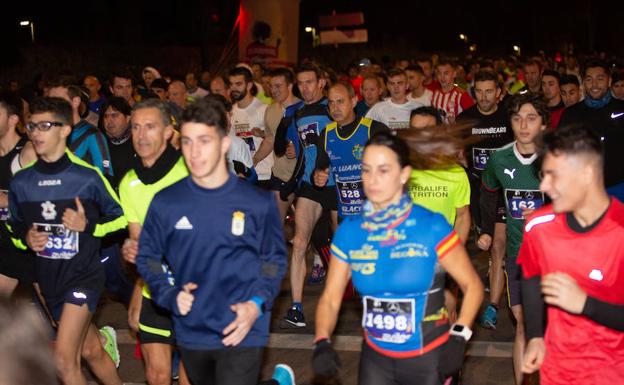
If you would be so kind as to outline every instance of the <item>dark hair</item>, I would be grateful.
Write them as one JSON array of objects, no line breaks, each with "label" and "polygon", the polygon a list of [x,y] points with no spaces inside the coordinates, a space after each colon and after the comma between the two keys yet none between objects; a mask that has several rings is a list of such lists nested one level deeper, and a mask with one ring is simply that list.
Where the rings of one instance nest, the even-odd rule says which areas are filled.
[{"label": "dark hair", "polygon": [[182,125],[185,123],[192,122],[204,124],[211,127],[215,127],[220,136],[223,137],[227,134],[228,126],[228,116],[225,108],[223,104],[213,98],[205,97],[188,106],[182,115]]},{"label": "dark hair", "polygon": [[433,62],[431,58],[432,57],[422,56],[424,57],[417,58],[416,62],[418,63],[422,63],[424,62],[428,63],[432,66],[433,66]]},{"label": "dark hair", "polygon": [[380,89],[382,86],[382,78],[378,75],[372,74],[368,74],[363,77],[361,85],[362,84],[363,86],[364,81],[369,80],[374,80],[377,84],[377,85]]},{"label": "dark hair", "polygon": [[253,76],[252,72],[248,69],[244,67],[240,66],[242,67],[236,67],[232,68],[229,72],[229,77],[236,76],[241,76],[241,74],[244,78],[246,83],[254,82],[253,81]]},{"label": "dark hair", "polygon": [[610,70],[610,68],[606,62],[602,60],[596,59],[592,59],[587,61],[584,63],[582,74],[583,72],[583,77],[587,75],[587,70],[590,68],[594,68],[598,67],[603,69],[605,73],[609,76],[611,75]]},{"label": "dark hair", "polygon": [[509,102],[508,107],[508,114],[510,118],[514,115],[518,113],[522,106],[526,104],[531,104],[535,109],[538,113],[542,119],[542,124],[548,126],[550,119],[550,113],[546,102],[543,98],[541,94],[527,93],[523,94],[517,94],[512,97]]},{"label": "dark hair", "polygon": [[226,89],[229,88],[230,85],[229,80],[223,73],[218,73],[211,77],[210,82],[215,81],[215,80],[221,78],[224,83],[224,85]]},{"label": "dark hair", "polygon": [[531,65],[537,65],[539,70],[541,71],[542,69],[542,63],[538,60],[533,58],[528,60],[523,64],[523,68],[524,67]]},{"label": "dark hair", "polygon": [[116,78],[129,79],[132,83],[134,86],[134,81],[133,76],[129,71],[125,70],[118,70],[113,72],[112,73],[109,80],[109,81],[111,88],[114,84],[115,77]]},{"label": "dark hair", "polygon": [[397,76],[405,76],[406,78],[406,74],[404,70],[400,68],[396,67],[394,67],[389,70],[387,74],[387,78],[391,78]]},{"label": "dark hair", "polygon": [[580,84],[577,76],[569,74],[565,74],[561,76],[560,82],[560,86],[562,86],[568,84],[572,84],[578,86],[576,87],[580,87]]},{"label": "dark hair", "polygon": [[316,76],[317,80],[319,80],[323,77],[323,73],[319,66],[313,63],[309,62],[305,63],[303,63],[297,67],[295,71],[295,75],[297,75],[304,72],[314,72]]},{"label": "dark hair", "polygon": [[132,112],[142,109],[154,108],[159,110],[162,122],[165,127],[170,125],[175,126],[175,120],[173,116],[172,111],[168,103],[157,98],[149,98],[139,102],[132,107]]},{"label": "dark hair", "polygon": [[443,119],[440,110],[430,106],[423,106],[412,110],[410,113],[410,120],[415,116],[417,115],[428,116],[434,117],[436,121],[436,124],[440,125],[443,123]]},{"label": "dark hair", "polygon": [[375,145],[387,147],[395,153],[398,159],[399,163],[402,168],[411,165],[409,157],[409,148],[404,140],[396,136],[389,132],[378,132],[369,139],[365,146],[365,148],[372,145]]},{"label": "dark hair", "polygon": [[436,68],[440,66],[446,65],[450,65],[451,67],[455,68],[455,64],[450,58],[446,57],[441,57],[438,61],[436,65]]},{"label": "dark hair", "polygon": [[98,121],[98,127],[103,130],[104,124],[104,115],[109,107],[116,111],[121,113],[126,116],[130,115],[132,111],[132,107],[129,104],[126,99],[119,97],[113,96],[106,100],[106,102],[102,106]]},{"label": "dark hair", "polygon": [[88,104],[89,98],[89,94],[87,90],[78,85],[77,81],[73,76],[62,75],[48,82],[48,88],[67,88],[69,99],[72,100],[77,97],[81,99],[82,102],[86,101]]},{"label": "dark hair", "polygon": [[69,102],[62,98],[56,97],[36,97],[30,104],[29,108],[31,114],[49,113],[53,114],[56,119],[66,125],[73,126],[73,111]]},{"label": "dark hair", "polygon": [[281,68],[277,68],[271,71],[270,74],[271,77],[276,77],[283,76],[287,84],[293,84],[294,82],[294,75],[292,71],[288,68],[283,67]]},{"label": "dark hair", "polygon": [[619,71],[614,71],[611,76],[612,82],[611,84],[614,84],[619,81],[624,81],[624,71],[622,70],[617,70]]},{"label": "dark hair", "polygon": [[492,81],[497,85],[495,86],[499,87],[499,83],[498,74],[495,72],[488,70],[480,70],[475,74],[474,78],[474,82]]},{"label": "dark hair", "polygon": [[561,77],[560,73],[554,70],[549,69],[545,69],[542,73],[542,78],[543,80],[544,76],[551,76],[557,79],[558,84],[560,84],[561,81]]},{"label": "dark hair", "polygon": [[466,132],[470,130],[472,124],[466,123],[451,126],[443,124],[416,129],[401,130],[398,134],[407,144],[410,151],[409,157],[412,168],[421,170],[446,169],[454,165],[461,164],[463,159],[462,152],[466,146],[474,141],[474,139],[467,139]]},{"label": "dark hair", "polygon": [[225,109],[228,113],[232,111],[233,106],[232,103],[227,100],[223,95],[217,94],[210,94],[203,97],[205,98],[212,99],[221,103]]},{"label": "dark hair", "polygon": [[545,134],[542,139],[542,149],[543,153],[574,155],[583,154],[587,154],[597,156],[602,164],[604,155],[602,143],[599,137],[590,129],[583,125],[572,125],[568,126],[560,127],[556,130]]},{"label": "dark hair", "polygon": [[4,108],[7,112],[7,115],[17,115],[21,122],[22,119],[23,105],[22,100],[17,93],[9,91],[2,91],[0,94],[0,107]]},{"label": "dark hair", "polygon": [[416,72],[424,76],[424,72],[421,66],[416,64],[414,64],[407,66],[405,69],[406,73],[408,71]]}]

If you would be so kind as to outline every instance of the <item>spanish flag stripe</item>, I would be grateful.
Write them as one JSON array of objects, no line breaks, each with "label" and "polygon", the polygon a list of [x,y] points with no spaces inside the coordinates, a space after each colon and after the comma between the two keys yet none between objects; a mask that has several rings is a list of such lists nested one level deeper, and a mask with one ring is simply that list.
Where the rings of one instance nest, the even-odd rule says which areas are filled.
[{"label": "spanish flag stripe", "polygon": [[450,234],[441,241],[439,243],[436,248],[436,251],[440,260],[450,251],[461,242],[458,235],[454,230]]}]

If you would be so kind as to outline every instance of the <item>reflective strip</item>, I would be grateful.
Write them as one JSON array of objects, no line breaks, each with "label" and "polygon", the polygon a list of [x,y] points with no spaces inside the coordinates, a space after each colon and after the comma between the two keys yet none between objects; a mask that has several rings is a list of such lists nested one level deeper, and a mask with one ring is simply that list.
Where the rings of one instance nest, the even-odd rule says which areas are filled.
[{"label": "reflective strip", "polygon": [[151,299],[151,293],[147,285],[148,284],[144,284],[142,288],[142,293],[143,297],[148,298],[146,299]]},{"label": "reflective strip", "polygon": [[169,330],[156,328],[145,325],[139,323],[139,328],[140,330],[148,333],[157,335],[165,337],[171,337],[171,331]]}]

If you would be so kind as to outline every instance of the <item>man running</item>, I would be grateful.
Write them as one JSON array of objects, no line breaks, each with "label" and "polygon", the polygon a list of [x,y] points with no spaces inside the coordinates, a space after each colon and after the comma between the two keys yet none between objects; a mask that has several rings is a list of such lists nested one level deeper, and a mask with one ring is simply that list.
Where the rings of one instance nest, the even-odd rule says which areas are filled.
[{"label": "man running", "polygon": [[[525,319],[528,343],[524,356],[523,372],[530,373],[540,369],[540,381],[542,385],[619,384],[624,376],[624,285],[622,285],[624,260],[624,206],[616,199],[609,197],[604,187],[603,155],[600,137],[587,129],[575,127],[563,127],[544,137],[544,156],[540,189],[551,197],[553,204],[539,210],[528,218],[524,230],[524,239],[517,259],[523,270],[522,293],[525,313],[532,315]],[[547,312],[547,327],[544,333],[544,308]]]},{"label": "man running", "polygon": [[468,93],[461,88],[455,85],[456,67],[454,63],[448,59],[440,59],[436,67],[436,75],[440,85],[440,89],[434,91],[432,97],[431,106],[444,111],[446,115],[444,120],[448,123],[454,123],[459,114],[474,105],[474,102]]},{"label": "man running", "polygon": [[[257,189],[228,172],[225,158],[231,140],[227,133],[228,119],[224,107],[216,100],[202,99],[189,106],[182,116],[181,147],[190,176],[157,193],[152,201],[143,226],[137,259],[137,268],[149,286],[155,301],[172,312],[178,344],[191,384],[256,384],[260,372],[262,352],[268,341],[271,305],[277,295],[286,267],[286,255],[281,222],[274,197],[270,193]],[[165,259],[171,268],[171,273],[164,272],[162,266]]]}]

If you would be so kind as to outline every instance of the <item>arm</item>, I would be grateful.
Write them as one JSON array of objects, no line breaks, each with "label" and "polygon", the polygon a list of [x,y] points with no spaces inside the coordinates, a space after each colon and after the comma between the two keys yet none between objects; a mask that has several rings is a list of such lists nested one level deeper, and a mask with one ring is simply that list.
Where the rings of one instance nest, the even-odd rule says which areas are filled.
[{"label": "arm", "polygon": [[471,217],[470,213],[469,206],[464,206],[456,209],[456,217],[455,221],[454,228],[458,234],[462,244],[465,245],[468,239],[470,230],[471,221]]},{"label": "arm", "polygon": [[335,328],[345,288],[351,277],[351,272],[350,265],[345,261],[340,258],[335,256],[334,246],[332,244],[332,257],[329,266],[328,276],[326,280],[326,285],[318,302],[316,310],[315,331],[315,341],[331,337]]},{"label": "arm", "polygon": [[11,240],[15,247],[22,250],[26,250],[27,248],[26,236],[28,231],[27,225],[23,222],[13,183],[11,183],[11,187],[9,189],[8,197],[9,217],[6,223],[6,226],[11,236]]},{"label": "arm", "polygon": [[102,237],[106,235],[122,229],[126,227],[128,223],[116,194],[106,179],[98,172],[99,177],[95,184],[95,199],[101,214],[100,218],[94,222],[88,222],[84,231],[91,234],[96,237]]},{"label": "arm", "polygon": [[274,137],[269,136],[265,136],[256,152],[253,156],[253,166],[257,165],[260,161],[264,160],[273,150],[275,139],[274,141]]},{"label": "arm", "polygon": [[20,152],[19,157],[19,162],[22,167],[26,166],[33,162],[37,159],[37,156],[33,146],[32,142],[28,141],[24,146]]},{"label": "arm", "polygon": [[109,150],[106,141],[103,136],[104,135],[100,132],[92,134],[88,141],[88,147],[87,151],[91,154],[91,158],[92,164],[100,170],[104,175],[109,176],[113,176],[113,172],[111,160]]}]

